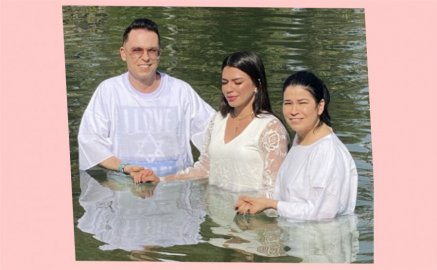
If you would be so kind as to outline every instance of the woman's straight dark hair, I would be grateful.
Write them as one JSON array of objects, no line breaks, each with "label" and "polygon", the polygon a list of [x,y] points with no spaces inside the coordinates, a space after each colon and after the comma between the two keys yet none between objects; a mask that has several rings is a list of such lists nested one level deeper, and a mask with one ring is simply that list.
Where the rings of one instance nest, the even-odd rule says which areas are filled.
[{"label": "woman's straight dark hair", "polygon": [[299,71],[289,76],[284,82],[283,87],[283,94],[288,86],[297,86],[299,85],[305,88],[314,98],[318,105],[323,98],[325,104],[324,106],[324,110],[320,116],[320,121],[318,125],[319,127],[323,123],[331,127],[331,118],[328,111],[328,106],[330,102],[330,94],[328,89],[323,81],[313,73],[310,71]]},{"label": "woman's straight dark hair", "polygon": [[[221,71],[226,67],[233,67],[238,69],[246,73],[251,79],[254,84],[257,88],[257,90],[253,104],[253,111],[255,116],[258,116],[259,114],[266,113],[274,114],[271,107],[269,98],[267,90],[267,81],[264,67],[263,63],[261,59],[256,53],[248,51],[239,51],[241,52],[236,52],[229,55],[225,58],[222,64]],[[234,109],[228,103],[225,97],[222,92],[222,98],[219,110],[222,116],[225,117],[228,113],[232,113]]]}]

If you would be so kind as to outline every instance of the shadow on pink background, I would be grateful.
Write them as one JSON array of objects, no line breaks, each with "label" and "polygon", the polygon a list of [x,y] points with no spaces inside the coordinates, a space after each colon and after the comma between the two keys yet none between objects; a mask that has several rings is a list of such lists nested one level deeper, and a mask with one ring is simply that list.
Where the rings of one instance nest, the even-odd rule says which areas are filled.
[{"label": "shadow on pink background", "polygon": [[[63,44],[62,5],[146,5],[150,1],[58,0],[1,0],[0,12],[1,28],[1,73],[1,125],[0,138],[1,176],[0,269],[142,269],[146,268],[172,269],[180,264],[170,263],[106,262],[75,262],[73,226],[66,89]],[[436,177],[433,169],[437,160],[436,127],[436,78],[437,45],[436,24],[437,0],[339,1],[243,1],[175,1],[159,1],[153,5],[166,6],[193,6],[334,7],[365,8],[367,40],[375,194],[375,263],[364,265],[311,265],[269,264],[268,268],[281,269],[347,269],[351,268],[370,269],[437,269],[435,228],[437,227]],[[183,267],[198,268],[229,268],[250,267],[254,269],[265,269],[266,264],[220,263],[183,263]]]}]

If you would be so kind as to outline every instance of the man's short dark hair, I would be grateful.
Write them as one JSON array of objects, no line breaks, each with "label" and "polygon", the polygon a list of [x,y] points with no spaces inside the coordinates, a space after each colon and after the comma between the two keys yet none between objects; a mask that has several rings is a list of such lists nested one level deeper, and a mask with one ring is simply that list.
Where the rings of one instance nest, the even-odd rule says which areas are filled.
[{"label": "man's short dark hair", "polygon": [[133,29],[143,29],[155,32],[156,33],[158,37],[159,44],[160,46],[160,37],[159,33],[158,26],[155,22],[146,18],[138,18],[140,19],[135,19],[125,30],[123,36],[123,45],[127,42],[129,34]]}]

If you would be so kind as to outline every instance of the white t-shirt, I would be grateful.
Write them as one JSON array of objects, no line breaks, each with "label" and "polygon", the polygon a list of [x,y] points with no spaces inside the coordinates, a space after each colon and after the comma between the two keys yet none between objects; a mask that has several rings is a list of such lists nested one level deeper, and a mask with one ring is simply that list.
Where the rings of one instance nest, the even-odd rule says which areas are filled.
[{"label": "white t-shirt", "polygon": [[344,215],[353,213],[356,204],[358,177],[354,160],[345,146],[333,132],[310,145],[301,145],[297,144],[297,135],[291,148],[280,168],[273,198],[279,201],[277,207],[279,215],[291,220],[315,220],[332,218],[338,215]]},{"label": "white t-shirt", "polygon": [[277,172],[287,152],[288,144],[288,135],[285,128],[279,120],[274,116],[270,114],[261,114],[253,119],[247,127],[236,137],[227,143],[224,140],[226,125],[229,115],[224,117],[218,112],[209,127],[204,147],[198,162],[196,162],[193,168],[189,168],[179,173],[185,176],[200,177],[209,177],[209,183],[234,192],[249,192],[256,191],[259,195],[271,197],[274,187]]},{"label": "white t-shirt", "polygon": [[114,156],[129,164],[138,165],[153,169],[157,175],[164,175],[192,165],[193,161],[191,150],[190,139],[198,149],[202,146],[208,123],[215,111],[209,105],[203,101],[190,85],[183,81],[162,73],[159,87],[153,93],[142,93],[133,88],[128,79],[128,72],[121,75],[105,80],[98,86],[89,103],[84,113],[78,134],[79,148],[79,168],[84,171],[98,164],[109,157]]}]

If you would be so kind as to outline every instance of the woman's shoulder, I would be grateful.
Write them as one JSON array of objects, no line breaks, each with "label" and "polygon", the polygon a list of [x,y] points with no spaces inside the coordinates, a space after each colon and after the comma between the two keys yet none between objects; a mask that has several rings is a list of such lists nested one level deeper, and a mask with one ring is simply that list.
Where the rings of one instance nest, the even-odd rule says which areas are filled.
[{"label": "woman's shoulder", "polygon": [[[312,150],[312,152],[319,152],[317,153],[324,152],[328,152],[334,149],[337,145],[337,143],[335,139],[336,137],[335,133],[331,132],[323,136],[312,143],[308,145],[299,145],[305,148],[313,149]],[[296,139],[295,142],[297,143]]]},{"label": "woman's shoulder", "polygon": [[272,113],[264,112],[262,113],[261,113],[256,117],[254,118],[258,120],[256,121],[262,122],[266,124],[270,123],[273,124],[277,123],[278,124],[283,125],[279,118],[273,114]]},{"label": "woman's shoulder", "polygon": [[261,111],[263,112],[260,112],[257,116],[257,118],[264,119],[270,119],[268,120],[278,119],[275,115],[269,112]]},{"label": "woman's shoulder", "polygon": [[333,131],[331,131],[331,132],[322,137],[315,142],[314,145],[316,145],[319,147],[332,148],[342,147],[341,148],[345,147],[343,143]]},{"label": "woman's shoulder", "polygon": [[261,114],[256,118],[254,119],[258,119],[255,121],[258,121],[263,130],[272,130],[270,129],[281,131],[282,133],[286,133],[286,129],[283,123],[279,118],[274,115],[270,113],[264,113],[266,114]]},{"label": "woman's shoulder", "polygon": [[258,130],[260,138],[260,142],[269,144],[273,143],[275,144],[279,144],[285,147],[287,152],[290,138],[286,128],[280,120],[274,115],[270,114],[266,114],[259,118],[262,123],[261,123]]},{"label": "woman's shoulder", "polygon": [[343,159],[347,156],[347,159],[352,159],[351,155],[345,144],[340,140],[334,132],[331,133],[321,138],[316,142],[312,146],[312,156],[316,157],[320,159],[324,159],[326,161],[329,159]]},{"label": "woman's shoulder", "polygon": [[[220,111],[219,111],[215,113],[216,114],[212,116],[210,122],[210,127],[219,126],[224,124],[225,122],[226,117],[227,119],[228,114],[224,116],[222,115]],[[223,124],[220,124],[221,123]]]},{"label": "woman's shoulder", "polygon": [[217,111],[213,117],[212,116],[212,121],[216,121],[225,120],[223,119],[227,118],[228,114],[227,113],[224,117],[220,111],[218,111],[218,113]]}]

